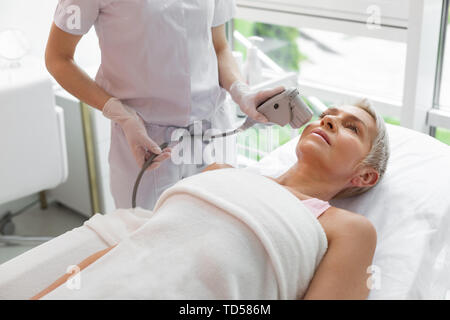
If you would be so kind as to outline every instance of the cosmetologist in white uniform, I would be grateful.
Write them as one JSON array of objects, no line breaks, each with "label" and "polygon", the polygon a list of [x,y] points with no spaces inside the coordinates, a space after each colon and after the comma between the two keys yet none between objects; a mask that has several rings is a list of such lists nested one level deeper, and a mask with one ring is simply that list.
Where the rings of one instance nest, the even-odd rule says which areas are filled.
[{"label": "cosmetologist in white uniform", "polygon": [[[226,40],[225,23],[234,16],[236,9],[235,0],[59,0],[46,49],[46,65],[53,77],[68,91],[89,105],[102,111],[112,122],[109,158],[111,191],[117,208],[130,208],[134,183],[142,165],[151,153],[158,154],[153,164],[144,175],[141,181],[137,198],[137,206],[151,210],[162,192],[184,177],[200,172],[205,166],[205,162],[176,164],[170,160],[172,148],[160,149],[158,145],[171,140],[173,131],[182,127],[192,131],[193,123],[201,121],[203,131],[212,128],[223,131],[231,128],[231,111],[225,104],[226,89],[245,114],[258,121],[267,122],[266,118],[255,110],[258,104],[283,89],[279,88],[254,92],[245,83]],[[73,59],[76,46],[81,38],[93,25],[95,27],[101,51],[101,63],[94,82],[76,64]],[[203,149],[208,144],[203,141],[196,145]]]}]

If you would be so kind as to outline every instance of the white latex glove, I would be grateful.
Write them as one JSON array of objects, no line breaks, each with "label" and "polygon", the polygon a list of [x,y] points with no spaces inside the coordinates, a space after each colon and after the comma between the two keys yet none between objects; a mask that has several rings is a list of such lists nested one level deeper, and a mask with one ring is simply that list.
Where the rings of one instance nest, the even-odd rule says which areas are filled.
[{"label": "white latex glove", "polygon": [[133,155],[139,167],[142,168],[146,160],[150,157],[151,153],[159,154],[154,160],[147,170],[152,170],[157,168],[162,162],[170,157],[171,148],[165,148],[164,151],[148,136],[143,119],[139,116],[135,110],[121,103],[120,99],[114,98],[110,98],[105,104],[103,108],[103,115],[107,118],[119,124],[124,133]]},{"label": "white latex glove", "polygon": [[259,91],[252,91],[248,85],[240,81],[235,81],[231,86],[229,91],[233,100],[238,104],[243,113],[247,115],[252,119],[259,122],[267,123],[268,119],[261,113],[256,110],[258,106],[272,97],[277,94],[282,92],[286,89],[282,86],[271,89],[267,89]]}]

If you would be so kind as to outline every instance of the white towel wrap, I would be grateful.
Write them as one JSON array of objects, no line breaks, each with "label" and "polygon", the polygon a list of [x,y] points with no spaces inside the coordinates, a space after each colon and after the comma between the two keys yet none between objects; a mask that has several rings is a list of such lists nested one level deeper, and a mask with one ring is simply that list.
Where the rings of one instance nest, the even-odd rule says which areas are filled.
[{"label": "white towel wrap", "polygon": [[[49,299],[295,299],[303,296],[327,248],[326,236],[320,224],[311,212],[293,195],[275,182],[263,176],[238,169],[224,169],[207,172],[186,178],[164,192],[156,204],[153,216],[143,225],[124,239],[111,251],[81,272],[81,289],[74,290],[62,285],[44,298]],[[101,234],[103,239],[110,238],[104,225],[97,227],[93,223],[89,226]]]}]

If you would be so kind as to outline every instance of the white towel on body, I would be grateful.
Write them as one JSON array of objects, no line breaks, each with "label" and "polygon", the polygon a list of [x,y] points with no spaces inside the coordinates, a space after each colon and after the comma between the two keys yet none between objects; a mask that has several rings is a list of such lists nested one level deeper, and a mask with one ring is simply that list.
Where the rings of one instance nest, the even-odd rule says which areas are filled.
[{"label": "white towel on body", "polygon": [[0,300],[11,299],[28,299],[40,292],[73,267],[87,257],[95,253],[118,243],[137,229],[151,218],[153,212],[140,208],[133,209],[119,209],[105,215],[96,214],[82,225],[27,251],[0,265]]},{"label": "white towel on body", "polygon": [[[156,204],[151,218],[131,234],[120,241],[118,245],[79,274],[80,286],[77,290],[63,284],[43,299],[295,299],[303,296],[327,248],[326,236],[320,224],[312,213],[290,192],[275,182],[261,175],[230,168],[201,173],[182,180],[164,192]],[[106,225],[102,224],[97,227],[91,222],[91,227],[99,233],[108,233]],[[106,239],[109,235],[99,235]]]}]

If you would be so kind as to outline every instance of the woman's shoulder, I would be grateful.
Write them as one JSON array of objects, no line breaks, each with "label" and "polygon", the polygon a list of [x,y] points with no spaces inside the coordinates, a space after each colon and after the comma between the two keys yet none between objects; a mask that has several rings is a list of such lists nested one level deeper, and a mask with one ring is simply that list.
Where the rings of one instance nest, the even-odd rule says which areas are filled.
[{"label": "woman's shoulder", "polygon": [[376,240],[376,229],[370,220],[361,214],[344,209],[331,206],[319,217],[319,221],[324,229],[328,238],[346,237],[351,238],[366,239],[370,241]]}]

